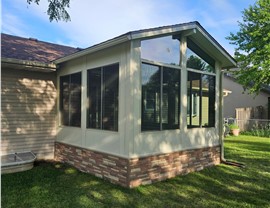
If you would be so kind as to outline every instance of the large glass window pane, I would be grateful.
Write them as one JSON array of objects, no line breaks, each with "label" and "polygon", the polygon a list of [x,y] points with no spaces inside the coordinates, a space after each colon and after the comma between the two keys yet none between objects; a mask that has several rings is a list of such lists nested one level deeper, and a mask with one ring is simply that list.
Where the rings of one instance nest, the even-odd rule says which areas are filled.
[{"label": "large glass window pane", "polygon": [[101,68],[96,68],[98,69],[94,69],[88,70],[88,99],[89,103],[88,114],[88,126],[86,127],[95,128],[101,128]]},{"label": "large glass window pane", "polygon": [[141,58],[147,60],[159,62],[167,64],[175,65],[179,65],[180,57],[180,44],[179,40],[175,39],[174,40],[172,36],[165,36],[167,37],[163,37],[152,39],[141,41]]},{"label": "large glass window pane", "polygon": [[142,128],[141,126],[142,131],[153,130],[158,130],[175,129],[179,128],[180,97],[180,70],[174,68],[164,67],[143,63],[142,64]]},{"label": "large glass window pane", "polygon": [[209,127],[213,127],[215,122],[215,76],[207,75],[203,75],[202,78],[202,126]]},{"label": "large glass window pane", "polygon": [[102,103],[103,101],[102,108],[102,121],[103,129],[117,131],[118,129],[118,90],[119,82],[118,84],[119,76],[119,68],[118,63],[117,65],[113,65],[109,66],[103,68],[103,96]]},{"label": "large glass window pane", "polygon": [[160,88],[161,78],[161,72],[160,67],[152,65],[142,63],[142,131],[147,130],[159,130],[160,128],[160,94],[161,86]]},{"label": "large glass window pane", "polygon": [[200,48],[192,41],[189,39],[188,38],[187,44],[188,48],[187,49],[187,67],[189,68],[196,69],[201,71],[212,72],[214,73],[215,71],[214,69],[215,63],[214,59],[213,59],[206,53]]},{"label": "large glass window pane", "polygon": [[78,73],[71,75],[70,90],[70,126],[75,126],[79,127],[81,124],[81,73]]},{"label": "large glass window pane", "polygon": [[188,127],[214,127],[215,123],[215,76],[192,72],[188,72],[188,100],[187,105],[188,103],[187,112],[188,116],[187,121]]},{"label": "large glass window pane", "polygon": [[61,121],[61,125],[69,125],[69,86],[70,76],[62,76],[64,77],[60,77],[60,103]]},{"label": "large glass window pane", "polygon": [[107,130],[118,131],[118,106],[119,84],[119,64],[115,64],[113,65],[107,66],[94,69],[88,70],[88,97],[89,101],[88,114],[88,128],[92,128],[101,129]]},{"label": "large glass window pane", "polygon": [[164,67],[163,70],[163,76],[162,97],[162,129],[174,129],[179,128],[179,115],[180,87],[180,71],[177,69],[170,68]]},{"label": "large glass window pane", "polygon": [[201,75],[200,73],[188,72],[188,89],[187,87],[188,93],[188,113],[187,122],[190,127],[199,127],[200,125],[200,118],[201,112],[200,108],[201,98],[201,89],[200,91],[201,85]]},{"label": "large glass window pane", "polygon": [[73,74],[60,77],[60,103],[61,121],[61,125],[70,126],[74,126],[79,127],[81,124],[81,73],[75,73],[77,74]]}]

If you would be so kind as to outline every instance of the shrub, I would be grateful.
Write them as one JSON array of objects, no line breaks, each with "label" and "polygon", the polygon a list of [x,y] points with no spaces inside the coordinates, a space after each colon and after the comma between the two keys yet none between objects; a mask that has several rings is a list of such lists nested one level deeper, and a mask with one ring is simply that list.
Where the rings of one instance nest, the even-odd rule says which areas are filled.
[{"label": "shrub", "polygon": [[249,131],[245,131],[240,134],[247,135],[262,137],[266,137],[270,138],[270,123],[266,125],[261,125],[261,126],[257,124],[253,126],[253,128]]}]

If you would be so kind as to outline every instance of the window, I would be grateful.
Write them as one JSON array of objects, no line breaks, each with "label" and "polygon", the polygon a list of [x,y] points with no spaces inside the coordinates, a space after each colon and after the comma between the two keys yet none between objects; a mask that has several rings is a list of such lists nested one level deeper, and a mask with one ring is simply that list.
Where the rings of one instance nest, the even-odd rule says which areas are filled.
[{"label": "window", "polygon": [[179,65],[180,57],[180,44],[179,40],[175,39],[174,40],[172,36],[165,36],[167,37],[163,37],[152,39],[141,41],[141,57],[146,60],[158,62],[166,64],[175,65]]},{"label": "window", "polygon": [[189,39],[187,39],[187,47],[188,45],[187,52],[187,67],[189,68],[196,69],[202,71],[215,73],[214,67],[215,65],[215,61],[207,54],[192,41]]},{"label": "window", "polygon": [[187,65],[188,69],[187,92],[187,124],[189,128],[194,127],[214,127],[215,123],[215,73],[215,61],[197,45],[193,41],[188,38],[187,43],[188,48],[187,51]]},{"label": "window", "polygon": [[200,73],[197,73],[189,71],[188,73],[187,92],[188,96],[187,98],[188,100],[187,115],[188,113],[187,120],[188,127],[214,127],[215,123],[215,75],[208,75]]},{"label": "window", "polygon": [[180,94],[180,73],[179,69],[172,68],[160,66],[144,63],[142,63],[142,122],[142,131],[153,130],[158,130],[175,129],[179,128]]},{"label": "window", "polygon": [[88,70],[88,98],[89,102],[87,127],[90,128],[118,131],[118,102],[119,80],[119,64],[114,64],[112,65],[106,66]]},{"label": "window", "polygon": [[67,126],[71,126],[80,127],[81,125],[81,72],[73,74],[60,77],[60,103],[61,121],[61,125]]}]

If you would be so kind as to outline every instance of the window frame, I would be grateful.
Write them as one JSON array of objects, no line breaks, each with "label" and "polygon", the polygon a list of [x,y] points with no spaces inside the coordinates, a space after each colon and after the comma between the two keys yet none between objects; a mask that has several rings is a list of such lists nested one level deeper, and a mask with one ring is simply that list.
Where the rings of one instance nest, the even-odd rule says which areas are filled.
[{"label": "window frame", "polygon": [[[89,104],[90,93],[89,84],[90,83],[89,76],[89,72],[92,70],[100,70],[100,95],[100,104],[99,108],[100,112],[98,112],[100,115],[99,127],[92,127],[90,124],[90,119],[89,117],[90,113],[90,109],[89,105],[88,105],[87,110],[86,128],[89,129],[94,129],[98,130],[109,131],[118,132],[119,130],[119,96],[120,90],[119,86],[120,76],[120,63],[118,62],[116,63],[114,63],[98,67],[92,68],[87,70],[87,95],[88,103]],[[112,130],[113,129],[104,129],[103,117],[104,115],[104,101],[105,91],[104,93],[105,88],[104,73],[104,68],[112,66],[113,66],[116,65],[118,73],[117,74],[118,78],[117,83],[117,94],[118,92],[117,99],[117,120],[116,124],[113,124],[117,127]]]},{"label": "window frame", "polygon": [[[194,42],[189,38],[187,38],[187,49],[186,54],[188,50],[189,50],[197,56],[204,62],[208,64],[208,65],[214,70],[210,72],[208,71],[197,69],[194,70],[200,71],[204,73],[208,73],[207,72],[216,74],[215,64],[215,60],[206,52],[202,49]],[[187,63],[186,63],[187,65],[189,64]],[[188,65],[187,68],[189,68]],[[188,59],[187,60],[188,62]]]},{"label": "window frame", "polygon": [[[142,68],[142,64],[146,64],[151,65],[158,67],[159,67],[160,73],[160,84],[159,82],[160,93],[159,100],[160,98],[159,110],[158,115],[159,113],[159,129],[150,129],[152,130],[143,129],[143,121],[142,123],[143,116],[142,116],[144,105],[143,106],[144,99],[143,101],[142,82],[141,85],[141,93],[142,91],[141,100],[141,132],[160,131],[176,130],[180,129],[180,125],[181,105],[181,67],[177,65],[171,65],[158,62],[154,61],[150,61],[145,59],[141,59],[141,70]],[[163,69],[165,68],[170,68],[175,69],[179,71],[179,78],[178,95],[179,99],[177,109],[178,107],[178,123],[176,128],[168,128],[164,129],[163,126],[163,122],[162,118],[163,108]],[[147,110],[147,103],[145,103],[145,106]]]},{"label": "window frame", "polygon": [[[159,63],[163,65],[173,66],[177,66],[180,67],[180,45],[181,45],[180,41],[179,34],[174,34],[176,35],[170,34],[172,35],[162,35],[154,38],[150,38],[142,39],[141,42],[141,63],[144,59],[146,61]],[[144,51],[146,49],[147,52],[148,48],[146,47],[144,48],[144,44],[145,42],[147,47],[148,45],[149,47],[149,41],[153,41],[154,45],[159,45],[154,41],[158,41],[161,40],[160,42],[162,43],[169,41],[174,41],[170,43],[172,43],[178,41],[177,44],[177,47],[178,53],[176,57],[179,60],[175,61],[170,60],[171,63],[173,62],[177,62],[173,64],[171,64],[164,61],[166,58],[164,59],[165,56],[163,54],[162,58],[158,57],[159,58],[155,57],[156,58],[152,59],[153,58],[147,59],[149,57],[145,56]],[[174,47],[176,47],[176,45],[172,44],[169,44],[166,48],[166,52],[169,52],[174,51]],[[158,47],[159,48],[151,49],[154,50],[158,50],[162,49]],[[165,48],[162,48],[164,51]]]},{"label": "window frame", "polygon": [[[60,118],[59,122],[60,126],[71,127],[78,127],[80,128],[82,123],[81,121],[82,115],[81,117],[82,109],[81,111],[82,101],[82,72],[80,71],[81,72],[77,72],[65,75],[59,76],[59,95],[60,93],[59,100],[59,106]],[[71,98],[72,94],[70,90],[71,86],[72,76],[77,76],[75,75],[80,75],[80,101],[79,110],[80,118],[79,125],[72,125],[73,122],[71,120],[71,108],[70,110],[71,104]],[[65,79],[63,78],[68,78],[68,124],[64,124],[63,119],[63,103],[63,93],[64,93],[62,85],[62,79]]]},{"label": "window frame", "polygon": [[[211,128],[215,127],[216,116],[216,112],[215,114],[214,112],[213,120],[213,124],[207,125],[203,125],[202,122],[202,96],[203,98],[202,79],[203,75],[213,76],[214,78],[214,86],[215,94],[214,103],[216,103],[216,73],[203,71],[197,70],[198,69],[187,68],[187,83],[188,85],[188,73],[191,72],[195,73],[200,74],[199,94],[199,107],[197,108],[199,111],[199,125],[192,125],[192,120],[193,112],[192,114],[193,102],[189,96],[186,98],[190,100],[189,101],[187,100],[187,104],[189,104],[189,108],[188,106],[187,109],[187,118],[189,118],[189,126],[187,123],[187,127],[188,129],[195,128]],[[192,96],[192,85],[190,82],[190,86],[187,85],[187,90],[189,88],[190,92],[187,91],[187,95],[188,95],[189,92]],[[190,112],[188,112],[188,108],[192,111]],[[190,102],[191,100],[192,102]],[[215,112],[215,108],[214,111]]]}]

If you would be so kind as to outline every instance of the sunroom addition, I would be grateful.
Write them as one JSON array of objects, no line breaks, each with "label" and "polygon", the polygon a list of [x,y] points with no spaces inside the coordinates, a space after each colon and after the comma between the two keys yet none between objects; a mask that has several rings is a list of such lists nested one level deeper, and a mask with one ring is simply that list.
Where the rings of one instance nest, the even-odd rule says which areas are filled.
[{"label": "sunroom addition", "polygon": [[220,83],[221,69],[234,66],[236,61],[196,22],[130,32],[56,61],[60,66],[58,71],[59,97],[59,128],[55,151],[56,158],[69,163],[81,170],[109,180],[126,187],[133,187],[154,182],[192,171],[196,171],[212,165],[220,163],[221,145],[220,137],[221,133],[219,120],[222,114],[221,110],[222,92]]}]

